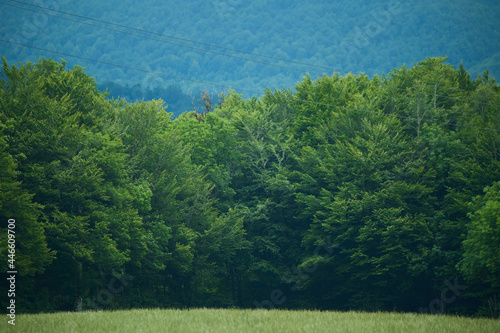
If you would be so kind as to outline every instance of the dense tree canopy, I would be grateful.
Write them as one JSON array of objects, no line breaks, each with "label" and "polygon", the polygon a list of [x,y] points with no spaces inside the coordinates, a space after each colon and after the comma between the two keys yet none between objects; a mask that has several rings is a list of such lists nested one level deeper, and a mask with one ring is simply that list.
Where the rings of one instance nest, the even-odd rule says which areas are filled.
[{"label": "dense tree canopy", "polygon": [[[246,99],[232,91],[214,98],[207,91],[200,96],[200,103],[174,120],[161,99],[133,103],[108,97],[80,67],[66,68],[66,63],[46,59],[11,67],[4,58],[0,83],[0,203],[1,231],[5,235],[6,220],[16,218],[18,251],[16,260],[22,279],[18,287],[23,312],[84,309],[150,307],[264,307],[380,310],[449,312],[498,316],[500,221],[499,191],[500,171],[500,88],[487,71],[473,80],[462,65],[456,69],[443,58],[428,58],[411,68],[395,69],[386,76],[344,75],[336,74],[313,80],[307,75],[293,90],[266,90],[262,97]],[[445,295],[439,307],[431,306],[437,295]],[[0,243],[3,258],[8,248],[4,237]],[[455,285],[456,298],[445,293]]]}]

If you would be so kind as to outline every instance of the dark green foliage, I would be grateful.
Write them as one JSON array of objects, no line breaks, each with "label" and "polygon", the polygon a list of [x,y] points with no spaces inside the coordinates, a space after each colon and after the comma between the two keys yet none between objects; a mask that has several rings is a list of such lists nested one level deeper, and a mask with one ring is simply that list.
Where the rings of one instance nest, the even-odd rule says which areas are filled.
[{"label": "dark green foliage", "polygon": [[[16,254],[16,264],[21,275],[25,275],[32,276],[38,273],[43,273],[45,269],[54,259],[55,253],[48,248],[44,229],[42,225],[37,222],[43,207],[37,204],[32,202],[33,195],[24,190],[18,180],[18,173],[16,167],[15,159],[9,153],[6,141],[3,136],[0,139],[0,162],[2,166],[2,172],[0,176],[0,217],[2,220],[1,231],[3,236],[0,242],[0,249],[5,260],[1,263],[3,271],[7,271],[7,222],[10,218],[16,220],[16,226],[13,230],[17,241]],[[0,123],[2,127],[2,133],[8,127],[4,124]],[[1,120],[10,123],[6,118]]]},{"label": "dark green foliage", "polygon": [[477,196],[471,203],[471,213],[469,214],[470,220],[467,237],[463,242],[464,248],[463,259],[458,265],[461,271],[469,282],[474,284],[474,296],[478,297],[483,303],[482,313],[497,318],[500,314],[500,308],[497,302],[497,298],[500,293],[500,252],[499,248],[500,240],[500,182],[495,182],[492,186],[486,187],[484,196]]},{"label": "dark green foliage", "polygon": [[[160,307],[263,307],[417,311],[435,311],[498,316],[499,279],[499,253],[500,89],[488,72],[472,80],[462,65],[457,69],[445,64],[446,58],[429,58],[410,68],[397,69],[382,77],[361,75],[325,76],[315,80],[305,76],[295,90],[266,90],[261,98],[246,99],[233,92],[221,96],[217,105],[206,91],[199,99],[204,103],[198,111],[187,112],[172,120],[162,100],[134,102],[107,99],[80,67],[68,70],[65,63],[45,59],[11,68],[4,59],[0,89],[0,161],[4,169],[0,176],[0,203],[3,234],[6,220],[14,217],[18,226],[18,263],[22,281],[22,312],[107,308]],[[450,295],[454,283],[465,287]],[[6,244],[3,237],[0,250],[5,254]],[[440,296],[443,307],[435,306]]]}]

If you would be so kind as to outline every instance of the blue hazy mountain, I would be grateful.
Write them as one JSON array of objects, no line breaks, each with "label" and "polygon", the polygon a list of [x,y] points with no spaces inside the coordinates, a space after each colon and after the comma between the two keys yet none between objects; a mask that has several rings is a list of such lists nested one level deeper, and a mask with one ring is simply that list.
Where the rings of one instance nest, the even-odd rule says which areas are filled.
[{"label": "blue hazy mountain", "polygon": [[[458,65],[461,61],[474,76],[489,68],[490,75],[497,76],[500,72],[500,34],[498,26],[500,15],[500,2],[493,0],[472,1],[464,0],[377,1],[369,0],[348,1],[344,0],[283,1],[271,0],[244,1],[240,0],[176,1],[147,0],[142,2],[117,0],[71,2],[67,0],[40,1],[4,1],[0,6],[0,39],[34,47],[38,49],[0,42],[0,55],[6,56],[9,62],[35,60],[40,56],[66,59],[70,66],[77,64],[87,68],[87,72],[96,78],[101,87],[112,86],[117,91],[136,90],[128,99],[150,96],[140,91],[175,91],[184,95],[177,102],[177,108],[189,108],[188,95],[199,95],[199,89],[219,91],[232,87],[248,96],[257,93],[267,87],[276,88],[291,87],[307,73],[313,78],[326,74],[351,72],[381,75],[404,65],[410,66],[426,57],[447,56],[449,64]],[[133,30],[100,21],[110,22],[143,30]],[[180,78],[212,83],[218,86],[179,79]],[[254,54],[271,56],[282,60],[260,57]],[[47,52],[39,49],[57,51],[66,55]],[[283,67],[272,66],[263,63],[272,63]],[[291,63],[283,60],[292,60],[301,63]],[[125,68],[130,66],[143,72]],[[239,50],[249,53],[241,53],[229,49]],[[118,67],[109,63],[127,67]]]}]

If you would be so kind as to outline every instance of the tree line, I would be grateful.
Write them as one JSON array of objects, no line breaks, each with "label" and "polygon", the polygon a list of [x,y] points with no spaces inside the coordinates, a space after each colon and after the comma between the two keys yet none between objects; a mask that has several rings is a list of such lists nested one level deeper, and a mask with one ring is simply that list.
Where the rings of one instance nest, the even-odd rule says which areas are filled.
[{"label": "tree line", "polygon": [[[277,307],[295,309],[439,312],[498,317],[500,289],[500,88],[487,71],[473,80],[461,64],[457,70],[442,58],[428,58],[409,68],[395,69],[385,76],[332,75],[313,80],[307,76],[292,89],[266,90],[262,96],[246,99],[233,92],[215,97],[205,92],[193,109],[174,119],[161,99],[130,103],[123,99],[109,99],[80,67],[66,68],[66,63],[42,58],[35,63],[9,65],[4,57],[0,83],[0,206],[2,258],[7,258],[7,220],[16,219],[16,262],[19,273],[17,304],[26,312],[163,307]],[[7,272],[7,260],[2,260],[2,272]]]}]

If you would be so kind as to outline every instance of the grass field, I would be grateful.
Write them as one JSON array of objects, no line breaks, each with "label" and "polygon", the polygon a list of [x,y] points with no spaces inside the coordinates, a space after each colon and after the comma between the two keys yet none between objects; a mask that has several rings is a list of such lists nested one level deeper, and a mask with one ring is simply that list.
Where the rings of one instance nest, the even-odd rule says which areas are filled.
[{"label": "grass field", "polygon": [[[215,309],[169,310],[154,309],[150,310],[109,311],[26,315],[16,316],[16,325],[7,330],[28,333],[32,333],[100,332],[212,332],[216,333],[229,332],[365,332],[467,332],[481,333],[486,332],[500,332],[500,320],[466,318],[462,317],[435,315],[387,313],[335,312],[264,310],[229,310]],[[5,326],[10,326],[4,317],[5,322],[0,325],[0,332],[6,332]]]}]

